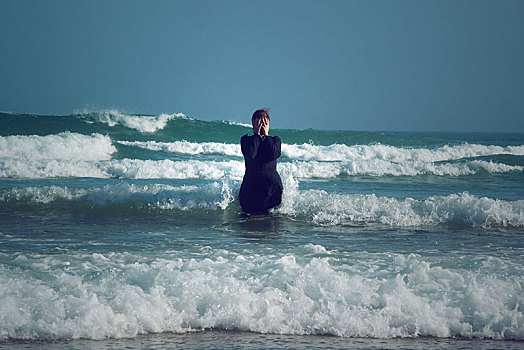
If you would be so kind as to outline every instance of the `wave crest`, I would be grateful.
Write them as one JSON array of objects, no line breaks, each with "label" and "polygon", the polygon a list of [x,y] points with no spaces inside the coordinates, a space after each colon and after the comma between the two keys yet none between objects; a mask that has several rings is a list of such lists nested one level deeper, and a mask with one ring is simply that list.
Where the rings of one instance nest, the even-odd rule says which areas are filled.
[{"label": "wave crest", "polygon": [[299,217],[306,217],[314,223],[321,225],[333,225],[363,223],[377,223],[394,226],[418,226],[443,224],[479,227],[491,227],[495,226],[514,227],[524,227],[524,200],[512,201],[506,201],[484,197],[480,198],[466,192],[444,196],[433,196],[423,200],[408,198],[401,200],[394,198],[379,196],[374,194],[354,195],[328,193],[322,190],[299,190],[297,181],[289,176],[284,179],[285,187],[282,206],[277,209],[277,213]]},{"label": "wave crest", "polygon": [[[282,144],[282,156],[293,160],[312,161],[340,161],[344,162],[357,161],[368,161],[379,160],[394,163],[429,163],[497,155],[513,155],[520,156],[524,155],[524,146],[506,146],[471,144],[464,144],[451,146],[447,145],[433,149],[423,148],[406,148],[380,144],[364,145],[356,145],[334,144],[326,146],[304,143],[306,144]],[[239,144],[233,144],[213,142],[200,143],[184,141],[167,142],[145,141],[118,141],[118,143],[150,150],[194,155],[199,154],[220,154],[241,157],[242,155]]]},{"label": "wave crest", "polygon": [[[411,227],[415,226],[456,225],[468,227],[524,227],[524,200],[510,201],[475,196],[466,192],[444,196],[434,196],[421,200],[416,200],[411,198],[401,199],[370,194],[354,195],[328,193],[321,190],[299,190],[297,181],[289,177],[284,180],[285,186],[282,205],[273,211],[277,214],[297,218],[319,225],[329,226],[363,224],[379,224],[391,226]],[[241,210],[234,202],[241,184],[237,181],[215,181],[201,186],[173,186],[162,184],[133,184],[123,183],[88,189],[53,186],[42,187],[12,188],[0,192],[0,201],[7,205],[46,204],[57,202],[73,202],[90,207],[119,206],[123,211],[132,208],[143,209],[154,208],[162,210],[197,210],[201,209],[214,210]]]},{"label": "wave crest", "polygon": [[15,187],[0,192],[0,201],[9,204],[21,205],[46,204],[61,202],[75,202],[81,206],[86,205],[90,207],[119,206],[123,209],[136,208],[140,209],[155,208],[165,210],[181,210],[206,209],[213,210],[220,209],[225,210],[230,203],[234,201],[234,194],[238,189],[235,184],[224,181],[220,183],[214,182],[201,186],[173,186],[162,184],[149,184],[145,185],[122,183],[93,188],[74,188],[58,186],[31,187],[19,188]]},{"label": "wave crest", "polygon": [[105,111],[92,113],[87,112],[76,115],[87,122],[97,122],[105,124],[111,127],[118,125],[121,125],[127,128],[134,129],[144,133],[152,133],[165,128],[168,122],[173,119],[190,119],[182,113],[166,114],[162,114],[154,116],[140,115],[133,115],[122,113],[117,110],[109,110]]},{"label": "wave crest", "polygon": [[106,160],[111,159],[112,154],[116,152],[116,148],[112,144],[110,137],[99,134],[84,135],[67,131],[54,135],[40,136],[36,135],[26,136],[12,136],[0,137],[0,158],[7,159],[38,160],[56,160],[89,161]]},{"label": "wave crest", "polygon": [[[241,180],[245,170],[243,162],[235,160],[223,161],[210,161],[192,160],[176,161],[168,159],[160,160],[149,160],[129,159],[98,161],[66,160],[61,159],[41,160],[29,160],[8,158],[0,160],[0,178],[25,178],[30,179],[64,177],[83,177],[133,179],[192,179],[215,180],[226,178],[233,180]],[[372,161],[348,162],[282,162],[278,164],[278,170],[281,175],[288,174],[300,179],[329,179],[341,176],[414,176],[420,175],[457,176],[473,175],[484,172],[491,173],[523,172],[524,167],[484,161],[471,161],[463,163],[437,164],[429,163],[399,164],[378,160]]]},{"label": "wave crest", "polygon": [[[524,316],[519,307],[522,279],[521,267],[512,265],[509,261],[500,260],[498,264],[517,269],[515,275],[509,276],[480,271],[473,273],[434,265],[417,255],[362,253],[353,261],[346,261],[342,264],[327,251],[323,257],[312,255],[308,247],[299,247],[291,252],[267,256],[226,250],[217,255],[190,259],[171,256],[150,259],[128,253],[86,254],[39,256],[17,254],[15,258],[1,257],[12,261],[0,268],[0,339],[94,339],[130,337],[146,333],[173,332],[181,333],[202,329],[222,329],[285,334],[327,334],[346,337],[392,338],[399,337],[470,337],[524,340]],[[485,262],[490,257],[478,257]],[[9,267],[23,265],[23,269]],[[385,266],[377,269],[369,266]]]}]

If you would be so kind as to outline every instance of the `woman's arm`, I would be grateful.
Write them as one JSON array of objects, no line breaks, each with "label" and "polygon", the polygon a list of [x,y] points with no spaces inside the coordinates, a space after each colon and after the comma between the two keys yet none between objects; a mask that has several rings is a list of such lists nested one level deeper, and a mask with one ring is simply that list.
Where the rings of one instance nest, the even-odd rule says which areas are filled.
[{"label": "woman's arm", "polygon": [[268,136],[264,139],[266,140],[264,141],[268,143],[267,152],[267,156],[269,161],[275,160],[281,156],[281,141],[279,137],[277,136],[272,137]]},{"label": "woman's arm", "polygon": [[246,133],[241,139],[241,147],[242,153],[246,159],[253,160],[256,156],[257,155],[259,146],[260,146],[261,138],[258,134],[254,137],[249,137]]}]

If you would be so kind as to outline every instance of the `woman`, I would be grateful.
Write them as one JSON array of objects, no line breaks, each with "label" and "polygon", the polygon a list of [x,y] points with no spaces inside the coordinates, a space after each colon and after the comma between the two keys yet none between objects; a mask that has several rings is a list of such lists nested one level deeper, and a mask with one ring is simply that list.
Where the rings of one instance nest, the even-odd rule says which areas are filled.
[{"label": "woman", "polygon": [[276,136],[269,136],[269,125],[270,119],[267,109],[261,109],[254,112],[252,119],[253,135],[249,136],[246,134],[241,139],[241,147],[244,157],[246,170],[240,190],[239,197],[240,203],[244,212],[251,214],[267,214],[270,209],[276,207],[281,203],[283,186],[279,175],[276,170],[277,159],[281,154],[281,140]]}]

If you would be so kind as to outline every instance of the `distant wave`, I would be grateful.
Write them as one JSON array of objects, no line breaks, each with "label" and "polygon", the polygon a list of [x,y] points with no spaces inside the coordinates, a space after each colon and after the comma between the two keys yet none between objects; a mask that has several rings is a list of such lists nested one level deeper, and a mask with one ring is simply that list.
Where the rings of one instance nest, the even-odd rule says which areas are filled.
[{"label": "distant wave", "polygon": [[[173,114],[164,113],[157,115],[137,115],[124,113],[114,109],[111,110],[109,110],[94,112],[79,112],[73,116],[83,120],[88,123],[102,123],[112,127],[119,125],[145,133],[154,133],[165,128],[170,120],[178,119],[193,120],[197,120],[189,117],[182,113],[171,113]],[[239,126],[247,128],[251,128],[250,124],[231,121],[224,121],[220,120],[214,122],[232,126]]]},{"label": "distant wave", "polygon": [[143,141],[116,141],[119,144],[155,151],[159,151],[192,155],[209,154],[220,154],[230,156],[242,157],[242,153],[238,144],[232,144],[213,142],[203,142],[199,143],[182,140],[182,141],[167,142]]},{"label": "distant wave", "polygon": [[251,129],[252,127],[252,125],[250,124],[238,122],[232,121],[221,121],[224,123],[230,125],[236,126],[240,126]]},{"label": "distant wave", "polygon": [[363,160],[348,162],[341,162],[337,163],[327,162],[291,162],[279,164],[280,173],[291,173],[293,177],[303,179],[313,178],[326,179],[333,178],[344,175],[349,176],[410,176],[425,175],[448,176],[459,176],[472,175],[484,172],[494,173],[517,172],[523,171],[524,167],[520,166],[514,166],[488,161],[482,161],[478,160],[461,163],[447,163],[439,164],[422,162],[412,163],[407,162],[403,163],[396,163],[378,159],[367,161]]},{"label": "distant wave", "polygon": [[[193,155],[210,154],[224,155],[238,159],[216,161],[210,160],[147,160],[127,158],[123,159],[114,159],[117,149],[109,136],[98,134],[86,135],[68,132],[53,135],[41,136],[36,135],[0,137],[0,178],[98,177],[103,178],[147,179],[159,178],[216,180],[223,178],[234,180],[241,180],[244,173],[244,164],[241,158],[240,147],[236,144],[209,142],[196,143],[184,141],[167,142],[139,141],[116,141],[116,145],[123,145],[157,151],[162,151]],[[281,146],[284,158],[278,165],[278,171],[283,174],[289,174],[295,178],[306,179],[316,178],[327,179],[342,176],[415,176],[419,175],[458,176],[492,173],[523,172],[524,166],[506,164],[489,160],[473,159],[481,156],[524,155],[524,146],[507,146],[463,145],[439,147],[435,149],[394,147],[377,144],[357,146],[336,145],[324,146],[306,144],[298,145],[285,145]]]},{"label": "distant wave", "polygon": [[97,122],[106,124],[112,127],[118,125],[137,130],[144,133],[153,133],[166,127],[167,123],[171,120],[176,118],[183,119],[191,119],[181,113],[167,114],[162,114],[154,116],[140,115],[132,115],[123,113],[116,110],[106,110],[108,111],[96,112],[90,112],[78,113],[76,116],[88,122]]},{"label": "distant wave", "polygon": [[14,136],[0,137],[0,178],[40,178],[63,177],[108,177],[97,165],[101,161],[109,160],[116,151],[110,138],[99,134],[85,135],[67,132],[54,135],[40,136],[36,135],[26,136]]},{"label": "distant wave", "polygon": [[[241,180],[244,174],[244,162],[235,160],[223,161],[211,161],[189,160],[179,161],[167,160],[146,160],[130,159],[99,161],[85,161],[79,160],[73,161],[56,159],[48,160],[24,160],[12,158],[8,159],[0,159],[0,178],[25,178],[30,179],[64,177],[84,177],[134,179],[192,179],[215,180],[226,178],[233,180]],[[445,164],[422,163],[416,164],[399,164],[378,160],[370,162],[328,163],[324,162],[284,162],[278,165],[278,171],[282,174],[290,174],[294,177],[301,179],[328,179],[340,176],[414,176],[421,175],[454,176],[474,175],[483,172],[494,173],[519,172],[523,171],[523,167],[485,161],[471,161],[463,163]]]},{"label": "distant wave", "polygon": [[[7,113],[0,112],[0,136],[19,135],[48,135],[68,131],[86,135],[97,133],[110,136],[113,140],[138,141],[144,142],[146,137],[153,142],[167,142],[186,140],[190,142],[213,142],[237,144],[242,135],[250,132],[250,123],[223,120],[207,121],[189,117],[182,113],[164,113],[156,115],[129,114],[116,110],[107,110],[103,111],[80,111],[73,114],[60,116]],[[511,145],[522,144],[522,134],[486,134],[479,138],[477,134],[460,135],[437,133],[416,134],[402,133],[365,132],[342,130],[332,131],[308,129],[271,129],[289,146],[295,145],[296,149],[290,148],[290,152],[301,155],[305,160],[311,153],[316,160],[315,152],[309,153],[308,145],[323,145],[328,148],[322,150],[324,154],[332,153],[332,160],[350,156],[353,150],[345,149],[339,145],[389,145],[395,147],[410,147],[432,149],[446,145],[454,145],[471,140],[471,143],[491,143],[500,144],[502,148]]]},{"label": "distant wave", "polygon": [[85,135],[65,131],[55,135],[40,136],[36,135],[26,136],[14,136],[0,137],[0,159],[12,159],[24,161],[29,160],[69,160],[74,161],[81,160],[85,161],[106,160],[111,158],[111,156],[116,150],[110,138],[99,134]]},{"label": "distant wave", "polygon": [[[384,160],[397,163],[408,162],[435,162],[494,155],[524,155],[524,145],[518,146],[508,146],[504,147],[493,145],[466,144],[440,147],[434,149],[422,148],[408,148],[377,144],[348,146],[343,144],[335,144],[326,146],[309,144],[282,144],[282,153],[286,158],[311,161],[334,161],[377,160]],[[184,141],[165,142],[145,141],[117,141],[121,144],[151,150],[193,155],[200,154],[222,154],[230,156],[242,156],[239,144],[232,144],[213,142],[206,142],[200,143]]]},{"label": "distant wave", "polygon": [[[394,163],[429,163],[497,155],[513,155],[520,156],[524,155],[524,145],[503,147],[494,145],[465,144],[461,145],[439,147],[434,149],[422,148],[405,148],[378,144],[349,146],[341,144],[336,144],[327,146],[307,144],[296,145],[282,144],[282,155],[290,159],[308,161],[333,161],[337,162],[346,161],[371,161],[376,160]],[[0,157],[14,158],[39,159],[101,160],[109,158],[116,150],[110,137],[99,134],[84,135],[67,131],[54,135],[40,136],[36,135],[22,136],[10,136],[0,137]],[[139,141],[115,141],[119,144],[151,150],[193,155],[206,154],[219,154],[229,156],[243,157],[238,144],[233,144],[213,142],[190,142],[182,140],[171,142]]]}]

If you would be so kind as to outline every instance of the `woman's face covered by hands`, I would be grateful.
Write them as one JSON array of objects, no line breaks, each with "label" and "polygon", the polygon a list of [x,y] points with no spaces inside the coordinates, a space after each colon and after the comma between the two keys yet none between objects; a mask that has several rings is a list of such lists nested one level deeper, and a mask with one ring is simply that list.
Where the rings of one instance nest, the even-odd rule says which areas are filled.
[{"label": "woman's face covered by hands", "polygon": [[253,128],[253,132],[258,135],[265,136],[269,135],[269,118],[265,117],[266,118],[257,118],[252,122]]}]

